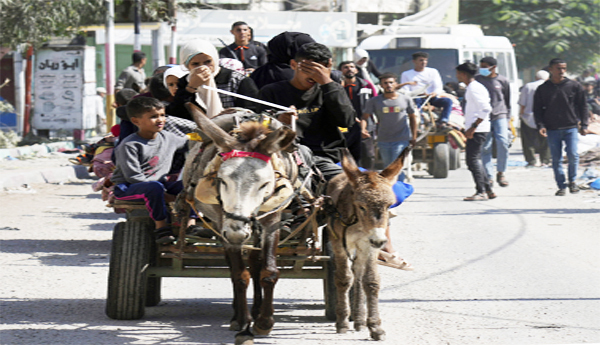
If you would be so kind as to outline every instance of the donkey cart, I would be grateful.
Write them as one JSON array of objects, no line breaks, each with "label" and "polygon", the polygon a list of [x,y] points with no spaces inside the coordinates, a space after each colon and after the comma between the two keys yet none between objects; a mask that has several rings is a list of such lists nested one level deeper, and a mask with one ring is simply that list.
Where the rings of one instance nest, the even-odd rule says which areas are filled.
[{"label": "donkey cart", "polygon": [[435,124],[435,116],[429,103],[429,96],[420,108],[419,134],[416,140],[416,144],[412,152],[413,159],[413,163],[422,163],[427,164],[427,172],[435,178],[447,178],[450,170],[455,170],[460,168],[460,153],[464,146],[464,136],[458,131],[454,129],[436,131]]},{"label": "donkey cart", "polygon": [[[161,281],[163,277],[229,278],[231,274],[225,259],[223,247],[218,240],[182,234],[178,237],[186,239],[170,245],[157,245],[152,235],[154,224],[143,203],[117,201],[112,206],[126,211],[126,221],[116,224],[113,233],[110,261],[106,313],[109,318],[120,320],[130,320],[143,318],[146,308],[158,305],[161,300]],[[327,230],[322,231],[320,245],[315,242],[319,229],[308,229],[313,236],[307,242],[294,238],[281,241],[276,251],[277,263],[282,278],[309,279],[322,279],[324,285],[325,313],[328,320],[335,320],[335,288],[333,280],[333,264],[330,259],[331,247],[327,240]],[[247,245],[244,255],[246,258],[253,248]],[[306,227],[312,226],[307,220]]]}]

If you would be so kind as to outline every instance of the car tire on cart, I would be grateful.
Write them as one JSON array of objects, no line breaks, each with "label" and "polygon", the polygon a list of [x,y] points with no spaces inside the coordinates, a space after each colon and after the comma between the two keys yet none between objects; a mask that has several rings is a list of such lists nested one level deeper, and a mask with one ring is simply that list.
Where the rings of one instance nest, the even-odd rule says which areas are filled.
[{"label": "car tire on cart", "polygon": [[131,220],[119,223],[114,227],[109,269],[108,294],[106,308],[106,314],[109,318],[119,320],[133,320],[143,318],[145,311],[147,286],[148,282],[146,271],[150,263],[150,250],[152,246],[152,238],[151,234],[153,225],[149,219],[142,221]]},{"label": "car tire on cart", "polygon": [[325,276],[323,281],[324,285],[325,314],[328,321],[336,321],[336,306],[337,300],[334,274],[335,276],[335,264],[333,260],[334,256],[332,245],[328,239],[328,228],[323,228],[323,241],[324,255],[330,257],[329,261],[323,261],[324,266]]},{"label": "car tire on cart", "polygon": [[450,156],[449,149],[449,145],[446,143],[436,143],[433,149],[433,161],[430,167],[429,173],[436,178],[448,178]]},{"label": "car tire on cart", "polygon": [[449,147],[449,170],[456,170],[460,168],[461,164],[460,159],[460,155],[461,151],[460,148],[457,148]]}]

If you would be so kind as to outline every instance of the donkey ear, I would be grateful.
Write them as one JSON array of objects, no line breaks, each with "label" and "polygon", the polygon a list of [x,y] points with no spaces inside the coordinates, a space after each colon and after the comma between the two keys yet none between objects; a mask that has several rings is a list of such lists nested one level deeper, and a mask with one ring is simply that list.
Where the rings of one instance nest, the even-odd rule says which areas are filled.
[{"label": "donkey ear", "polygon": [[396,182],[397,178],[403,167],[405,158],[409,153],[412,149],[412,146],[409,146],[405,148],[397,158],[387,167],[379,174],[386,179],[392,184]]},{"label": "donkey ear", "polygon": [[352,156],[347,148],[343,148],[342,150],[342,161],[341,161],[344,172],[353,186],[356,186],[359,177],[361,173]]},{"label": "donkey ear", "polygon": [[207,116],[199,107],[192,103],[188,102],[185,105],[188,110],[192,115],[195,122],[204,134],[212,140],[222,152],[228,152],[234,149],[234,145],[238,141],[229,134],[207,117]]},{"label": "donkey ear", "polygon": [[255,151],[267,155],[280,151],[288,147],[294,140],[296,136],[296,133],[288,127],[283,126],[268,134],[256,147]]}]

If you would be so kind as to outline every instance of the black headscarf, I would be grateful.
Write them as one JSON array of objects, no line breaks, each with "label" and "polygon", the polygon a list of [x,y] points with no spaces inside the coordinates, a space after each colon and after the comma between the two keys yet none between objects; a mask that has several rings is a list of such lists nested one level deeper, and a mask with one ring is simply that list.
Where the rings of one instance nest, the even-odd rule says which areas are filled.
[{"label": "black headscarf", "polygon": [[283,32],[270,40],[267,45],[269,49],[268,59],[268,63],[255,70],[250,76],[260,90],[265,85],[284,80],[292,80],[294,73],[289,64],[289,60],[293,59],[299,49],[303,44],[315,42],[310,35],[304,33],[294,32]]}]

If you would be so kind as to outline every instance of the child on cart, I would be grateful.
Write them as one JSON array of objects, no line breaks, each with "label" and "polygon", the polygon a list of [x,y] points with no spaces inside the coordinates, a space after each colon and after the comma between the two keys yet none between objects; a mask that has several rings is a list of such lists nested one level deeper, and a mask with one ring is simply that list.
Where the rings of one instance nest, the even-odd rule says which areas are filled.
[{"label": "child on cart", "polygon": [[146,97],[138,97],[130,101],[127,105],[127,113],[130,121],[139,128],[137,132],[130,135],[121,141],[116,150],[116,169],[111,178],[111,182],[115,185],[114,195],[117,200],[143,200],[152,218],[155,222],[155,231],[156,242],[160,244],[167,244],[174,241],[175,237],[169,224],[166,199],[176,196],[183,188],[182,182],[169,179],[168,174],[171,169],[174,154],[187,148],[187,138],[178,136],[163,130],[166,121],[164,105],[158,99]]}]

